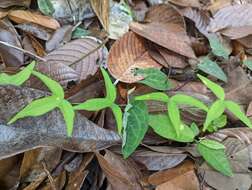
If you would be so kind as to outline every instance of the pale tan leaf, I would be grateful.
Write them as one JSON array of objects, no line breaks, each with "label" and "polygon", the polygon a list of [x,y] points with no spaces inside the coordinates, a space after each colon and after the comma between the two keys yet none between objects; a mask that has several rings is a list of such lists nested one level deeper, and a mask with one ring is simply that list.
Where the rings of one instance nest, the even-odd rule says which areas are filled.
[{"label": "pale tan leaf", "polygon": [[229,37],[231,39],[237,39],[245,37],[251,34],[252,34],[252,25],[250,26],[234,27],[229,28],[221,30],[220,32],[224,35]]},{"label": "pale tan leaf", "polygon": [[109,21],[109,0],[102,0],[104,1],[98,0],[91,0],[90,2],[93,9],[100,21],[106,31],[108,31]]},{"label": "pale tan leaf", "polygon": [[77,81],[86,79],[87,77],[96,73],[99,67],[104,61],[106,57],[106,48],[98,48],[99,44],[95,39],[91,38],[85,38],[81,39],[75,40],[57,49],[43,58],[46,59],[46,63],[37,64],[37,68],[39,71],[48,75],[59,82],[66,88],[67,83],[71,81]]},{"label": "pale tan leaf", "polygon": [[129,83],[133,83],[137,81],[142,79],[142,77],[140,76],[134,76],[133,70],[136,68],[161,68],[161,66],[152,59],[148,53],[147,50],[144,45],[144,41],[141,37],[137,35],[132,32],[128,32],[120,39],[115,42],[111,48],[109,53],[108,60],[108,69],[112,76],[121,81]]},{"label": "pale tan leaf", "polygon": [[136,22],[132,22],[130,26],[130,29],[135,32],[139,35],[144,37],[153,42],[172,51],[181,55],[183,55],[190,58],[195,58],[195,55],[190,44],[190,40],[187,35],[183,28],[181,26],[174,24],[170,24],[154,23],[141,24]]},{"label": "pale tan leaf", "polygon": [[170,2],[176,5],[182,6],[184,7],[189,7],[187,6],[192,7],[200,8],[201,6],[200,1],[198,0],[167,0]]},{"label": "pale tan leaf", "polygon": [[24,6],[29,7],[29,6],[31,2],[31,0],[1,0],[0,5],[1,8],[7,8],[11,6]]},{"label": "pale tan leaf", "polygon": [[252,26],[252,4],[241,4],[243,5],[236,4],[238,5],[228,6],[223,8],[218,11],[214,16],[213,20],[211,20],[210,25],[209,23],[208,30],[211,32],[215,32],[228,28],[237,27]]},{"label": "pale tan leaf", "polygon": [[8,11],[4,9],[0,9],[0,19],[1,19],[7,16],[9,11]]},{"label": "pale tan leaf", "polygon": [[32,12],[27,10],[12,10],[14,11],[10,11],[8,15],[11,20],[17,23],[32,23],[40,25],[45,27],[48,28],[55,30],[60,27],[59,23],[54,19],[50,17],[42,15],[36,12]]}]

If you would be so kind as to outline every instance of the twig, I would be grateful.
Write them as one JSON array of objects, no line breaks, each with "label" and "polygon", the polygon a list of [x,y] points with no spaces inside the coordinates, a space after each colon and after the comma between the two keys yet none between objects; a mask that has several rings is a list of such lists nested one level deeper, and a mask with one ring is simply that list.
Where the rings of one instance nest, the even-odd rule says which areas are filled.
[{"label": "twig", "polygon": [[107,38],[100,44],[98,45],[100,46],[98,46],[86,54],[84,55],[80,58],[74,62],[69,65],[69,66],[73,66],[74,65],[83,59],[84,59],[90,55],[97,51],[108,42],[109,38]]},{"label": "twig", "polygon": [[1,44],[8,47],[18,50],[36,59],[44,62],[47,61],[45,59],[39,56],[34,54],[31,52],[18,47],[10,44],[6,42],[2,41],[0,41],[0,45]]},{"label": "twig", "polygon": [[42,161],[43,168],[45,171],[47,175],[50,182],[50,184],[53,190],[57,190],[53,179],[50,173],[47,169],[46,165],[44,161]]}]

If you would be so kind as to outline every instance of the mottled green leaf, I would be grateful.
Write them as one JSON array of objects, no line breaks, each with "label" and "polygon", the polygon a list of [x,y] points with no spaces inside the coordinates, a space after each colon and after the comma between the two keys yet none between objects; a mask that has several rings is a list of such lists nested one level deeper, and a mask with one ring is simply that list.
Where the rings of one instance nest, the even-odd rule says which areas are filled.
[{"label": "mottled green leaf", "polygon": [[43,98],[36,100],[35,100],[28,105],[13,117],[8,123],[9,124],[13,123],[17,120],[21,118],[27,117],[30,116],[39,116],[44,114],[52,110],[57,107],[60,103],[61,101],[58,97],[54,96],[50,96],[48,97]]},{"label": "mottled green leaf", "polygon": [[123,116],[121,108],[117,105],[115,104],[113,104],[109,107],[111,108],[115,118],[117,125],[117,130],[120,135],[122,134],[122,124],[123,126],[122,119]]},{"label": "mottled green leaf", "polygon": [[73,31],[72,36],[73,39],[77,39],[85,37],[91,34],[92,33],[88,30],[84,29],[80,27],[78,27]]},{"label": "mottled green leaf", "polygon": [[34,60],[32,63],[31,63],[27,66],[21,71],[18,73],[14,75],[8,75],[4,73],[0,74],[0,85],[8,85],[6,84],[19,86],[22,85],[28,78],[29,80],[29,78],[36,63]]},{"label": "mottled green leaf", "polygon": [[144,77],[144,79],[139,81],[138,82],[146,85],[158,90],[167,90],[171,88],[171,84],[169,81],[167,76],[162,72],[158,69],[154,68],[148,68],[146,69],[136,69],[135,72],[136,75],[139,75]]},{"label": "mottled green leaf", "polygon": [[197,65],[200,70],[219,79],[225,82],[227,82],[227,77],[223,70],[222,71],[222,67],[221,69],[218,64],[212,61],[207,57],[203,58],[205,59],[202,59],[201,63]]},{"label": "mottled green leaf", "polygon": [[127,119],[123,120],[128,122],[124,124],[126,126],[125,127],[123,131],[123,146],[122,151],[124,159],[125,158],[129,157],[135,150],[141,142],[144,137],[144,136],[148,129],[148,114],[147,105],[142,101],[133,101],[125,114],[126,114]]},{"label": "mottled green leaf", "polygon": [[252,128],[252,124],[250,120],[241,109],[240,106],[236,103],[232,101],[225,101],[224,103],[227,109],[232,113],[241,121],[249,127]]},{"label": "mottled green leaf", "polygon": [[216,95],[219,99],[224,100],[225,96],[225,93],[223,88],[217,84],[213,82],[205,77],[199,74],[197,75],[204,84]]},{"label": "mottled green leaf", "polygon": [[75,110],[82,110],[93,111],[97,111],[111,106],[112,104],[113,103],[109,100],[105,98],[93,98],[95,99],[90,99],[86,101],[83,103],[79,104],[75,106],[74,107]]},{"label": "mottled green leaf", "polygon": [[44,14],[49,16],[54,15],[52,14],[56,11],[55,10],[52,3],[51,4],[51,0],[38,0],[37,3],[38,1],[38,6],[40,11]]},{"label": "mottled green leaf", "polygon": [[63,100],[59,105],[59,107],[62,113],[66,124],[67,134],[70,138],[72,135],[74,124],[74,119],[75,113],[73,107],[67,100]]},{"label": "mottled green leaf", "polygon": [[207,144],[203,141],[207,141],[205,140],[201,140],[197,145],[197,149],[198,151],[210,166],[211,166],[215,169],[220,172],[224,175],[228,176],[232,176],[233,175],[232,170],[230,166],[229,161],[226,156],[224,150],[225,149],[215,149],[211,148],[208,146],[205,145]]},{"label": "mottled green leaf", "polygon": [[208,37],[208,38],[213,54],[215,54],[217,56],[224,57],[222,58],[228,59],[231,52],[228,48],[223,45],[221,41],[218,37],[218,36],[214,34]]},{"label": "mottled green leaf", "polygon": [[151,126],[155,133],[156,133],[162,137],[165,138],[176,141],[181,142],[193,142],[195,135],[194,133],[188,126],[184,125],[184,127],[180,132],[180,136],[178,137],[176,133],[175,129],[171,122],[171,121],[167,115],[163,115],[159,114],[160,115],[149,115],[149,125]]},{"label": "mottled green leaf", "polygon": [[204,124],[203,131],[207,130],[209,125],[212,124],[210,123],[220,117],[223,113],[225,109],[225,105],[223,100],[218,100],[214,102],[211,106],[208,112],[207,111],[207,116],[205,121]]},{"label": "mottled green leaf", "polygon": [[169,98],[167,94],[160,92],[155,92],[147,94],[146,94],[138,96],[137,96],[133,99],[138,100],[142,100],[140,101],[149,100],[160,101],[164,102],[168,102],[169,100]]},{"label": "mottled green leaf", "polygon": [[32,71],[32,74],[41,80],[48,88],[52,93],[54,95],[60,98],[60,99],[64,99],[64,91],[60,84],[57,82],[51,79],[45,75],[35,71]]},{"label": "mottled green leaf", "polygon": [[175,102],[179,105],[180,104],[196,107],[203,110],[207,112],[208,110],[208,108],[204,103],[197,99],[193,97],[186,95],[181,94],[177,94],[175,95],[170,99]]}]

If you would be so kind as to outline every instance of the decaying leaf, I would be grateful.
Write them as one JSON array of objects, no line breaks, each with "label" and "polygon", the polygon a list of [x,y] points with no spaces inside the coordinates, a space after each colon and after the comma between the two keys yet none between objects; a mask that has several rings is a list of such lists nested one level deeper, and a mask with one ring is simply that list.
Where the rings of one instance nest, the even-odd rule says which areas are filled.
[{"label": "decaying leaf", "polygon": [[32,12],[27,10],[12,10],[14,11],[10,11],[8,15],[11,20],[17,23],[32,23],[40,25],[45,27],[51,29],[55,30],[60,27],[59,23],[54,19],[53,18],[42,15],[36,12]]},{"label": "decaying leaf", "polygon": [[139,35],[152,41],[157,44],[166,48],[172,51],[181,55],[183,55],[190,58],[195,58],[195,55],[190,45],[190,41],[184,30],[181,26],[174,24],[151,23],[143,24],[132,22],[130,25],[130,29],[135,32]]},{"label": "decaying leaf", "polygon": [[160,65],[153,60],[150,56],[145,47],[143,39],[137,35],[132,32],[128,32],[120,39],[114,43],[110,50],[108,58],[108,69],[111,75],[117,79],[118,80],[123,82],[132,83],[140,80],[143,78],[140,76],[134,76],[134,72],[133,72],[135,68],[142,68],[140,69],[149,68],[160,68]]},{"label": "decaying leaf", "polygon": [[198,0],[167,0],[170,2],[180,6],[189,7],[187,6],[191,7],[195,7],[197,8],[201,7],[200,1]]},{"label": "decaying leaf", "polygon": [[1,8],[7,8],[11,6],[24,6],[28,7],[30,5],[31,1],[32,0],[1,0],[0,5]]},{"label": "decaying leaf", "polygon": [[56,146],[71,151],[88,152],[105,148],[117,143],[120,141],[120,137],[115,132],[106,130],[99,127],[84,117],[78,114],[75,120],[74,130],[72,138],[67,138],[65,126],[63,117],[59,111],[60,110],[55,110],[47,114],[40,117],[21,119],[11,126],[6,126],[7,121],[20,110],[34,99],[37,99],[46,95],[48,95],[38,90],[27,88],[23,88],[11,86],[0,86],[0,98],[0,136],[2,136],[0,142],[2,149],[0,152],[0,159],[5,158],[37,147],[50,146]]},{"label": "decaying leaf", "polygon": [[48,75],[65,87],[67,86],[68,82],[73,81],[79,81],[87,78],[88,76],[93,75],[97,72],[98,68],[103,64],[106,58],[106,53],[107,53],[105,48],[99,48],[99,43],[96,39],[92,38],[85,38],[81,39],[78,39],[66,44],[45,56],[46,63],[41,63],[37,65],[37,70]]}]

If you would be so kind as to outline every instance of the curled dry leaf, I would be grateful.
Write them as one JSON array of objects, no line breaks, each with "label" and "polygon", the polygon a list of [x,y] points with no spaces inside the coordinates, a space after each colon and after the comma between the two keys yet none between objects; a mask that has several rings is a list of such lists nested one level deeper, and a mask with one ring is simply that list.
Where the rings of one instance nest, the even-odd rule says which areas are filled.
[{"label": "curled dry leaf", "polygon": [[142,176],[142,175],[134,161],[130,158],[126,160],[122,158],[122,157],[107,150],[106,149],[106,153],[103,157],[101,154],[97,153],[96,155],[100,165],[108,180],[112,186],[113,189],[119,189],[136,190],[140,190],[144,189],[140,186],[139,180]]},{"label": "curled dry leaf", "polygon": [[196,58],[191,46],[190,45],[190,40],[185,31],[181,26],[174,24],[151,23],[144,24],[133,22],[130,25],[130,29],[139,35],[155,43],[172,51],[181,55],[183,55],[190,58]]},{"label": "curled dry leaf", "polygon": [[92,38],[84,38],[82,39],[78,39],[68,43],[45,56],[46,63],[41,63],[37,64],[37,70],[48,75],[57,81],[63,86],[66,87],[69,81],[77,81],[86,79],[90,75],[94,75],[97,71],[100,65],[105,61],[107,52],[105,48],[99,48],[99,43],[96,39]]},{"label": "curled dry leaf", "polygon": [[145,17],[144,21],[147,22],[155,22],[162,23],[166,24],[171,23],[180,25],[181,27],[185,27],[185,23],[183,18],[176,8],[175,7],[168,4],[160,4],[150,7],[150,8],[146,14]]},{"label": "curled dry leaf", "polygon": [[59,110],[54,110],[42,116],[36,117],[32,117],[21,119],[11,126],[6,126],[5,123],[14,115],[25,106],[33,100],[43,97],[48,94],[41,91],[29,88],[23,87],[22,88],[13,86],[0,86],[0,143],[1,147],[0,154],[0,159],[12,156],[25,151],[39,147],[49,146],[58,147],[67,150],[77,152],[90,152],[103,149],[120,142],[120,138],[115,132],[103,129],[90,121],[85,117],[77,114],[75,118],[74,129],[72,138],[68,138],[67,135],[63,117]]},{"label": "curled dry leaf", "polygon": [[36,12],[32,12],[27,10],[12,10],[14,11],[10,11],[8,15],[11,20],[17,23],[32,23],[40,25],[45,27],[51,29],[55,30],[60,27],[59,23],[54,19],[50,17],[42,15]]},{"label": "curled dry leaf", "polygon": [[1,0],[0,5],[1,8],[7,8],[11,6],[24,6],[29,7],[29,6],[31,2],[31,0]]},{"label": "curled dry leaf", "polygon": [[245,4],[241,5],[237,4],[238,5],[228,6],[221,9],[215,14],[208,27],[209,32],[216,32],[222,30],[224,30],[220,32],[227,36],[229,36],[233,39],[235,39],[247,36],[247,35],[252,34],[252,5],[250,4]]},{"label": "curled dry leaf", "polygon": [[134,72],[132,71],[136,68],[142,68],[140,69],[150,68],[161,68],[161,66],[152,59],[147,51],[147,50],[144,44],[144,40],[139,36],[133,33],[133,32],[129,32],[125,34],[124,34],[122,38],[116,41],[111,48],[109,53],[108,60],[108,69],[112,76],[116,78],[118,80],[122,81],[122,82],[133,83],[142,79],[142,77],[140,76],[134,76]]}]

